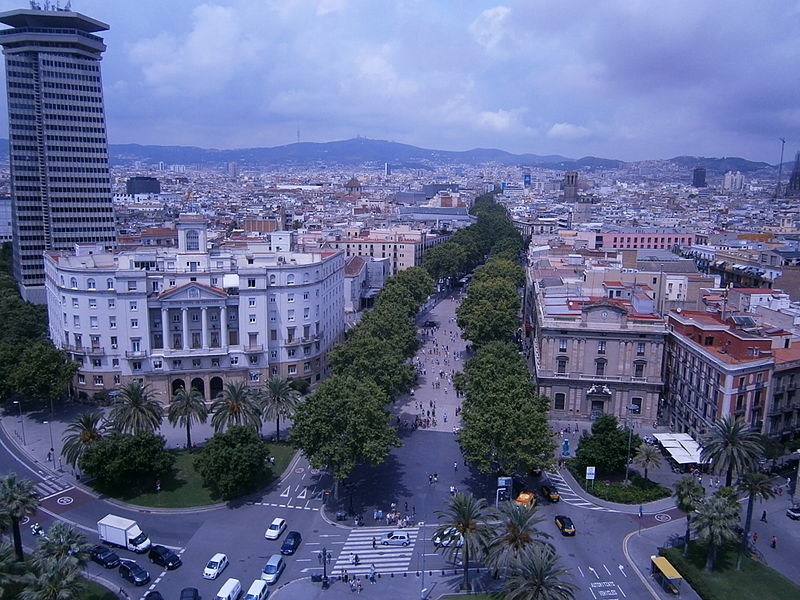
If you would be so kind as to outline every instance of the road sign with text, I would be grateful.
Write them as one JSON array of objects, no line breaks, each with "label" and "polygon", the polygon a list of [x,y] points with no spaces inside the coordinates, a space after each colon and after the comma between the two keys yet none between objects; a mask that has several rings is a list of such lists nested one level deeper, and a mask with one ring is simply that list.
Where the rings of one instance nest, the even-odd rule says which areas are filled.
[{"label": "road sign with text", "polygon": [[586,479],[589,480],[594,480],[595,478],[595,473],[596,467],[594,466],[587,466],[586,469]]}]

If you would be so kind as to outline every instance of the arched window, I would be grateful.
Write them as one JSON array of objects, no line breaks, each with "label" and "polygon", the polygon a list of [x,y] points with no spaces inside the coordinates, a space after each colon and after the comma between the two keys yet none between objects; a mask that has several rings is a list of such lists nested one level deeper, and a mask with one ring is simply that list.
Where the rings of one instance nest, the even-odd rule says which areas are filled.
[{"label": "arched window", "polygon": [[109,290],[113,290],[114,288],[114,281],[112,278],[108,278],[107,281],[107,289]]},{"label": "arched window", "polygon": [[287,285],[294,285],[295,281],[295,275],[293,274],[288,274],[287,277]]},{"label": "arched window", "polygon": [[187,251],[199,251],[199,232],[196,230],[190,230],[186,232],[186,247]]},{"label": "arched window", "polygon": [[90,290],[95,290],[96,288],[96,284],[95,279],[91,278],[90,277],[87,281],[87,288]]},{"label": "arched window", "polygon": [[65,284],[65,280],[63,276],[64,275],[60,276],[60,282],[61,286],[64,286]]},{"label": "arched window", "polygon": [[77,280],[77,278],[73,277],[70,280],[70,287],[73,289],[77,289],[78,285]]},{"label": "arched window", "polygon": [[269,281],[270,285],[274,285],[276,282],[276,276],[273,274],[271,274],[269,278]]},{"label": "arched window", "polygon": [[303,281],[304,283],[308,283],[309,281],[309,275],[306,271],[303,276]]}]

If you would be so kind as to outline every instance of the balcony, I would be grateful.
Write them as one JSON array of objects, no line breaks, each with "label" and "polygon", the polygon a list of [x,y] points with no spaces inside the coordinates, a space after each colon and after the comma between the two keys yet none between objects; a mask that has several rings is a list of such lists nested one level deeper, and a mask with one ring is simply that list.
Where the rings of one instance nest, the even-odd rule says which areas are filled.
[{"label": "balcony", "polygon": [[224,356],[228,354],[231,347],[224,347],[217,346],[205,348],[197,347],[185,348],[181,347],[175,348],[153,348],[151,352],[153,356],[166,357],[217,356]]},{"label": "balcony", "polygon": [[134,359],[141,358],[145,358],[148,356],[148,352],[145,350],[130,350],[125,352],[126,358],[130,358]]},{"label": "balcony", "polygon": [[67,351],[76,354],[81,354],[97,356],[101,356],[106,354],[104,347],[98,346],[92,346],[88,347],[80,346],[68,345],[63,347]]},{"label": "balcony", "polygon": [[264,345],[262,344],[249,344],[243,348],[244,352],[249,352],[253,353],[258,352],[263,352],[264,350]]}]

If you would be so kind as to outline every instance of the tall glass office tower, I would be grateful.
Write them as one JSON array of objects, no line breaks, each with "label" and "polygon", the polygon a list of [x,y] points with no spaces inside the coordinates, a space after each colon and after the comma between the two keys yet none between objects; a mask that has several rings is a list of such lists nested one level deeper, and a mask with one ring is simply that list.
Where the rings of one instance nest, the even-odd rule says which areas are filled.
[{"label": "tall glass office tower", "polygon": [[43,252],[55,250],[72,250],[77,243],[98,243],[111,250],[116,243],[100,65],[101,56],[106,47],[102,38],[94,34],[109,29],[106,24],[76,12],[65,10],[33,10],[21,9],[0,13],[0,22],[12,28],[0,30],[0,44],[5,55],[12,193],[13,265],[15,277],[26,301],[45,303]]}]

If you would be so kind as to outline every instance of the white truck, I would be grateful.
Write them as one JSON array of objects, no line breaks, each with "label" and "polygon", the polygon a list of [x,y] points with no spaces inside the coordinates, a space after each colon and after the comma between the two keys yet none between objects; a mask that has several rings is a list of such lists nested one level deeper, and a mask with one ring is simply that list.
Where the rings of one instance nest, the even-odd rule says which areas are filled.
[{"label": "white truck", "polygon": [[99,538],[103,541],[109,544],[127,549],[139,553],[146,552],[151,546],[151,542],[145,533],[144,534],[135,521],[111,514],[108,514],[97,523]]}]

